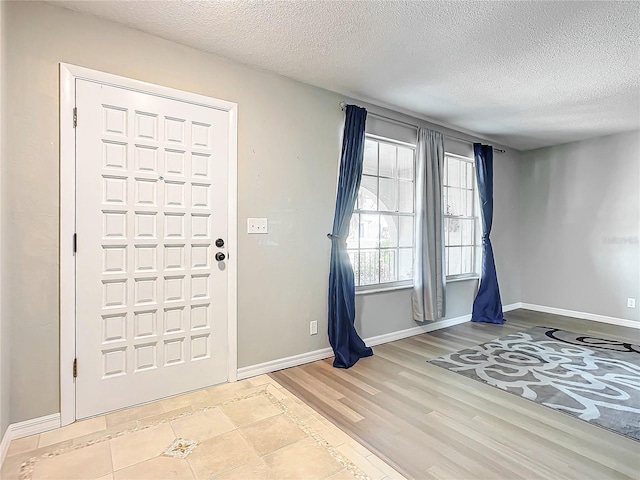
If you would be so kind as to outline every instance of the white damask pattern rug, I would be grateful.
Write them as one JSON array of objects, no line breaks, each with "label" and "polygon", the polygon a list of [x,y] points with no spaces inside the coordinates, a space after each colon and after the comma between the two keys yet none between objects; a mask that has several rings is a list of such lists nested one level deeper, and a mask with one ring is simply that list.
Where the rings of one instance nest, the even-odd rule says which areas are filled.
[{"label": "white damask pattern rug", "polygon": [[529,330],[513,334],[428,361],[438,366],[572,415],[640,442],[640,345],[612,340],[597,338],[553,328],[535,327]]}]

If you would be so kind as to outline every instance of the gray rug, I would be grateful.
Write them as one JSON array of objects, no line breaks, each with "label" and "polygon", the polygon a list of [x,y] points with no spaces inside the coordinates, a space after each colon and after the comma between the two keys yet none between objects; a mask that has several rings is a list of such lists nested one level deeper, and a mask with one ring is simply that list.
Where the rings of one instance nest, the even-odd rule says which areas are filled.
[{"label": "gray rug", "polygon": [[628,437],[640,442],[640,346],[617,341],[597,338],[553,328],[535,327],[529,330],[509,335],[483,344],[431,360],[430,363],[523,397],[546,406],[556,409]]}]

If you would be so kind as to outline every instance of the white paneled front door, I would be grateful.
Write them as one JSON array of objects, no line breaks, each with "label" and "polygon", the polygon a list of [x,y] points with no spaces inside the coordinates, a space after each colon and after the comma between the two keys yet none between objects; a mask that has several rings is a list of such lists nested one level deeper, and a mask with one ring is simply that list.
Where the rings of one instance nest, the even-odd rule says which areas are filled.
[{"label": "white paneled front door", "polygon": [[227,174],[229,150],[229,112],[165,97],[84,80],[76,79],[75,89],[78,120],[76,130],[76,348],[77,366],[76,391],[76,418],[80,419],[227,381],[227,284],[226,257],[227,223]]}]

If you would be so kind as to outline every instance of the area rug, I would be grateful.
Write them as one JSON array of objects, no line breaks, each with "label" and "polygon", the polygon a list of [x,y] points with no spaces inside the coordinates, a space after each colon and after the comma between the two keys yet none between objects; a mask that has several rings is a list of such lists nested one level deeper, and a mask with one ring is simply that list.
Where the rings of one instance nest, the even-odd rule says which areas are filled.
[{"label": "area rug", "polygon": [[640,346],[615,340],[595,338],[586,335],[545,327],[535,327],[529,330],[513,334],[473,347],[430,360],[435,365],[577,417],[640,442]]}]

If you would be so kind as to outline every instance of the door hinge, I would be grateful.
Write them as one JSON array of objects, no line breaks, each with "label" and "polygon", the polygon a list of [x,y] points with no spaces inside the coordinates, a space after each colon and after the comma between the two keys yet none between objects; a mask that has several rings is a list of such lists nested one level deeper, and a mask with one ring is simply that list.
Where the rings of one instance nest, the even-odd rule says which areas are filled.
[{"label": "door hinge", "polygon": [[74,128],[77,127],[77,107],[74,107],[73,110],[73,126]]},{"label": "door hinge", "polygon": [[77,358],[74,358],[73,367],[73,378],[77,378],[78,374],[77,363]]},{"label": "door hinge", "polygon": [[74,254],[77,253],[77,235],[75,232],[73,235],[73,252]]}]

